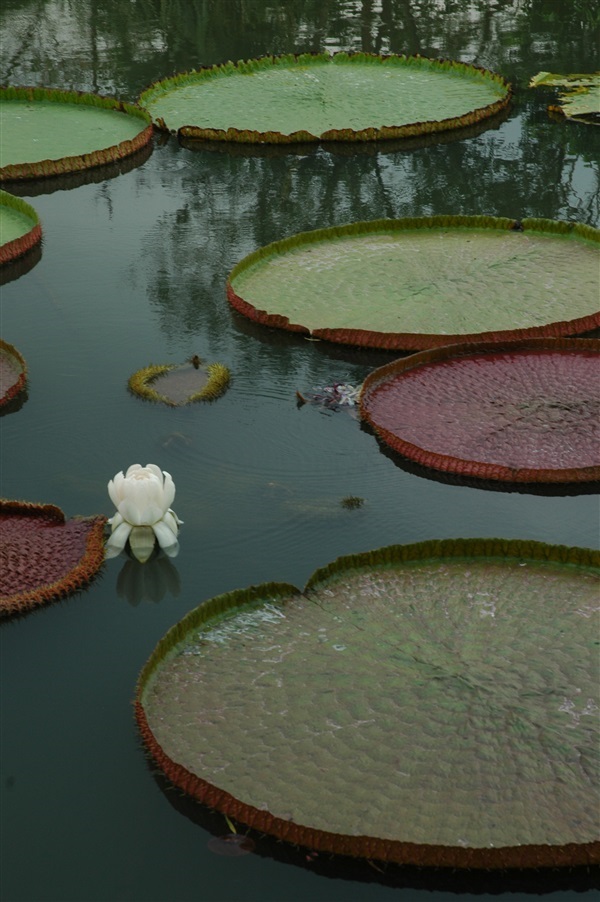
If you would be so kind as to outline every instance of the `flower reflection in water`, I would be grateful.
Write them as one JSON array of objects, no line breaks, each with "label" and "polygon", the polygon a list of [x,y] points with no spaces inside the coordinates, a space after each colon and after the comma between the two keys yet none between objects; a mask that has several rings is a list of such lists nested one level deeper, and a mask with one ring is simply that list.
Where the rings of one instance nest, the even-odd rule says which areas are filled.
[{"label": "flower reflection in water", "polygon": [[135,559],[128,559],[124,564],[119,573],[116,584],[117,596],[125,599],[133,606],[137,606],[144,601],[159,603],[168,595],[175,597],[179,597],[181,586],[179,572],[170,559],[159,552],[156,556],[143,565]]}]

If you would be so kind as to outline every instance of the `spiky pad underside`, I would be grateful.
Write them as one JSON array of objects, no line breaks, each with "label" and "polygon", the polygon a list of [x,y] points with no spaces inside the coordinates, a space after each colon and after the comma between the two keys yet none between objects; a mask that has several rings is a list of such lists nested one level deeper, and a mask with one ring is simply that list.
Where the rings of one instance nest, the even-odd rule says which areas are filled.
[{"label": "spiky pad underside", "polygon": [[38,605],[67,596],[85,587],[100,569],[104,559],[104,534],[105,517],[75,518],[66,521],[63,512],[53,505],[41,505],[0,499],[0,616],[8,616],[25,612]]},{"label": "spiky pad underside", "polygon": [[195,609],[168,632],[149,659],[138,683],[136,714],[141,733],[156,762],[175,784],[204,803],[263,832],[318,850],[418,865],[481,868],[565,866],[597,862],[600,857],[598,730],[598,553],[520,541],[464,539],[396,546],[340,559],[314,574],[303,594],[287,584],[267,584],[217,597]]},{"label": "spiky pad underside", "polygon": [[0,191],[0,265],[11,262],[24,254],[38,243],[41,239],[42,234],[40,222],[36,212],[33,207],[21,199],[4,191]]},{"label": "spiky pad underside", "polygon": [[0,89],[2,128],[0,132],[0,181],[37,178],[75,172],[121,160],[135,153],[151,141],[153,131],[149,115],[139,107],[115,99],[86,93],[39,88],[22,88],[9,87]]},{"label": "spiky pad underside", "polygon": [[600,479],[600,401],[597,389],[600,383],[600,339],[531,339],[518,342],[453,345],[412,355],[375,370],[365,379],[360,400],[360,413],[385,444],[403,456],[422,465],[466,476],[520,483],[594,482]]},{"label": "spiky pad underside", "polygon": [[234,308],[254,321],[336,342],[387,349],[418,350],[468,340],[523,338],[530,335],[568,336],[600,327],[598,304],[598,247],[600,231],[591,227],[531,218],[520,223],[505,218],[460,216],[436,216],[362,222],[304,233],[261,247],[239,262],[228,276],[227,297]]},{"label": "spiky pad underside", "polygon": [[8,404],[26,387],[27,371],[25,360],[17,349],[12,345],[0,338],[0,408]]},{"label": "spiky pad underside", "polygon": [[511,93],[510,86],[499,76],[480,68],[459,62],[393,55],[386,56],[364,53],[344,53],[287,55],[230,63],[180,74],[156,83],[141,94],[140,103],[149,110],[157,124],[172,131],[178,130],[182,137],[253,143],[294,143],[312,141],[362,141],[408,137],[436,132],[473,124],[496,114],[509,104]]},{"label": "spiky pad underside", "polygon": [[139,370],[130,377],[128,384],[130,391],[147,400],[161,402],[171,406],[179,406],[198,401],[214,401],[223,394],[229,385],[230,373],[228,368],[218,363],[204,364],[200,362],[195,366],[191,364],[176,365],[172,364],[150,365]]}]

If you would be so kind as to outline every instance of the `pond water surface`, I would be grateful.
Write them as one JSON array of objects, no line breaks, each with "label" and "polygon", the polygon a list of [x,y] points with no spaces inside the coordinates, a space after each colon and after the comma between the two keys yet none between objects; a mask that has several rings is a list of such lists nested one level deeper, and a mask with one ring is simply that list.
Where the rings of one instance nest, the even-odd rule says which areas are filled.
[{"label": "pond water surface", "polygon": [[[28,397],[21,410],[3,418],[1,433],[2,496],[60,505],[67,515],[112,514],[105,483],[132,463],[154,462],[172,474],[178,490],[174,508],[184,522],[178,558],[136,567],[123,556],[107,562],[100,577],[85,593],[2,625],[2,898],[7,902],[159,902],[191,900],[443,900],[472,894],[448,876],[423,889],[418,875],[397,876],[395,887],[374,869],[336,868],[257,838],[255,853],[229,860],[209,850],[210,837],[229,832],[223,818],[201,811],[163,783],[146,757],[134,724],[131,704],[139,671],[162,635],[191,608],[219,593],[274,579],[302,586],[314,570],[340,555],[385,545],[456,536],[497,536],[594,547],[598,544],[598,503],[596,495],[547,496],[445,484],[398,468],[349,412],[296,406],[295,395],[335,381],[358,384],[373,367],[393,358],[297,338],[255,326],[228,308],[224,280],[236,262],[262,244],[305,230],[364,219],[449,213],[565,219],[599,226],[598,130],[548,118],[549,93],[526,88],[537,71],[593,71],[596,2],[391,0],[212,0],[5,0],[0,18],[3,58],[1,82],[94,90],[133,100],[150,82],[176,71],[269,53],[348,49],[402,52],[454,58],[489,67],[514,83],[515,100],[507,116],[487,129],[419,147],[419,143],[269,152],[222,146],[192,150],[158,138],[147,161],[115,177],[20,187],[40,215],[44,234],[41,260],[31,271],[2,287],[2,337],[20,349],[29,366]],[[172,409],[141,401],[127,393],[127,377],[149,363],[181,363],[193,354],[231,368],[231,388],[215,403]],[[339,501],[349,495],[365,498],[361,508],[344,508]],[[580,898],[557,883],[556,900]]]}]

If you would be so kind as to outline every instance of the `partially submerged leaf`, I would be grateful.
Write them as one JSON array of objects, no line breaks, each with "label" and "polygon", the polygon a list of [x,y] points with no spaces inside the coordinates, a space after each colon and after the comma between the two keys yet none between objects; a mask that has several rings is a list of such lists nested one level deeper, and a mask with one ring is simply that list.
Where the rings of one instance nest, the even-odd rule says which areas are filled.
[{"label": "partially submerged leaf", "polygon": [[251,838],[237,833],[233,833],[218,837],[213,837],[208,843],[209,850],[218,855],[226,857],[239,857],[248,854],[254,850],[255,844]]},{"label": "partially submerged leaf", "polygon": [[173,783],[202,802],[260,831],[317,850],[423,866],[482,868],[572,866],[600,861],[598,812],[600,804],[598,698],[598,554],[590,550],[495,539],[464,539],[395,546],[341,559],[313,574],[304,593],[288,585],[271,583],[217,597],[195,609],[169,631],[149,659],[137,685],[136,717],[144,740],[159,766]]},{"label": "partially submerged leaf", "polygon": [[555,74],[543,71],[532,77],[529,83],[529,87],[548,86],[559,87],[600,86],[600,73],[590,74],[577,74],[571,75]]},{"label": "partially submerged leaf", "polygon": [[566,118],[576,118],[593,124],[597,122],[600,115],[600,73],[586,74],[560,75],[545,72],[541,72],[531,78],[529,87],[545,86],[566,88],[567,89],[559,94],[560,107],[551,107],[552,111],[561,111]]}]

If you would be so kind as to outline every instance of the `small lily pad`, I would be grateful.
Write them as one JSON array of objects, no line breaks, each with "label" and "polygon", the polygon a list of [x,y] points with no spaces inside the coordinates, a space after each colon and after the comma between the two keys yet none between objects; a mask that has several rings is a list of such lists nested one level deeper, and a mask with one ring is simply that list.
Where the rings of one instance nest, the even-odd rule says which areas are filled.
[{"label": "small lily pad", "polygon": [[11,403],[25,389],[27,376],[26,362],[18,350],[12,345],[0,338],[0,414],[2,409]]},{"label": "small lily pad", "polygon": [[536,336],[573,335],[600,327],[598,304],[598,250],[600,231],[592,227],[558,221],[527,219],[522,221],[482,216],[434,216],[361,222],[298,234],[260,248],[242,259],[231,272],[227,284],[228,301],[238,311],[257,323],[344,344],[398,350],[420,350],[461,341],[505,340]]},{"label": "small lily pad", "polygon": [[261,832],[320,851],[421,866],[479,869],[561,867],[597,864],[600,860],[598,591],[600,556],[594,551],[532,542],[489,539],[456,539],[390,547],[342,558],[314,573],[303,593],[288,584],[269,583],[214,598],[187,614],[159,643],[142,672],[137,689],[136,716],[144,742],[168,780],[201,802]]},{"label": "small lily pad", "polygon": [[0,499],[0,616],[9,616],[26,612],[34,607],[69,595],[85,587],[100,569],[104,559],[104,526],[107,520],[102,516],[66,519],[59,507]]},{"label": "small lily pad", "polygon": [[139,370],[130,377],[128,385],[132,392],[145,399],[164,403],[170,406],[181,406],[191,402],[215,400],[225,392],[230,382],[230,370],[220,363],[204,364],[195,354],[189,363],[178,365],[173,364],[151,365]]},{"label": "small lily pad", "polygon": [[37,214],[33,207],[20,198],[0,190],[0,267],[24,255],[40,242],[42,235],[41,225]]},{"label": "small lily pad", "polygon": [[327,53],[273,56],[215,66],[173,76],[151,86],[141,94],[140,103],[149,110],[158,127],[178,132],[183,139],[193,138],[248,143],[302,143],[318,141],[366,141],[411,137],[472,125],[497,114],[510,103],[511,87],[499,76],[478,67],[459,62],[393,55],[341,52],[332,56]]},{"label": "small lily pad", "polygon": [[0,87],[0,100],[2,127],[0,131],[0,181],[36,178],[61,175],[117,161],[135,153],[151,141],[153,130],[149,114],[138,106],[107,97],[81,92],[40,88]]},{"label": "small lily pad", "polygon": [[586,483],[600,480],[600,400],[598,396],[600,339],[531,339],[518,342],[451,345],[399,359],[372,372],[365,380],[360,400],[360,416],[372,427],[382,442],[404,457],[421,465],[463,476],[514,483]]}]

